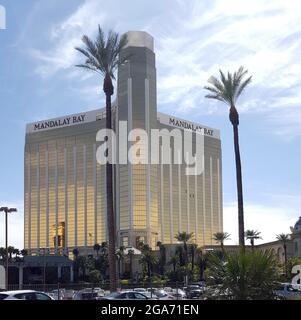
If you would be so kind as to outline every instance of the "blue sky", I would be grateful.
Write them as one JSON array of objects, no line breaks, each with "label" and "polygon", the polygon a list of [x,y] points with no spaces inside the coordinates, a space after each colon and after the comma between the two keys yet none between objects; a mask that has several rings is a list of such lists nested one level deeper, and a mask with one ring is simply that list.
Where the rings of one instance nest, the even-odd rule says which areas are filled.
[{"label": "blue sky", "polygon": [[[261,230],[264,241],[273,241],[277,232],[289,233],[289,228],[301,214],[301,172],[300,168],[301,112],[301,63],[300,59],[301,39],[301,1],[256,0],[252,1],[167,0],[158,2],[143,0],[123,1],[81,0],[26,0],[0,0],[6,11],[6,30],[0,30],[0,106],[1,110],[0,205],[18,206],[19,212],[10,217],[10,244],[23,248],[23,159],[25,123],[102,107],[104,103],[100,79],[95,75],[84,73],[73,66],[82,59],[73,48],[78,45],[83,34],[94,37],[98,23],[106,30],[111,28],[121,33],[131,30],[145,30],[155,37],[158,85],[158,110],[220,129],[222,138],[223,160],[224,230],[232,234],[230,243],[237,243],[237,223],[236,192],[232,129],[228,119],[228,108],[221,103],[205,100],[203,87],[211,75],[218,75],[219,68],[233,71],[243,64],[253,76],[253,82],[238,103],[241,121],[240,134],[244,188],[246,228]],[[4,244],[3,216],[0,218],[0,247]]]}]

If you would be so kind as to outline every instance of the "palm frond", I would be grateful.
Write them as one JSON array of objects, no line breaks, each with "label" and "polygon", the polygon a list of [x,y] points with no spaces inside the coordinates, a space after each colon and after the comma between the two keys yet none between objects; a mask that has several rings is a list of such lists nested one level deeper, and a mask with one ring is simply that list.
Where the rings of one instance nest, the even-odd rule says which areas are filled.
[{"label": "palm frond", "polygon": [[240,86],[238,90],[236,96],[236,100],[239,97],[249,83],[251,83],[252,79],[252,76],[251,76],[245,80]]},{"label": "palm frond", "polygon": [[81,53],[87,58],[84,63],[77,66],[90,70],[95,71],[104,75],[109,74],[111,78],[114,78],[114,73],[118,65],[120,51],[123,49],[127,42],[127,37],[123,36],[119,40],[119,35],[111,30],[108,33],[106,38],[104,33],[100,26],[98,26],[98,33],[95,41],[93,41],[87,36],[85,35],[81,38],[85,46],[86,47],[82,48],[76,47],[75,49]]}]

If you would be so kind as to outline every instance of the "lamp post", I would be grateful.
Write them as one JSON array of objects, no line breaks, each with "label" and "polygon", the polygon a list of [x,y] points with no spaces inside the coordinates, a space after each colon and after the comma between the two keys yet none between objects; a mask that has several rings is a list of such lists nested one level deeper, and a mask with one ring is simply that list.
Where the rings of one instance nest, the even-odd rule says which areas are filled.
[{"label": "lamp post", "polygon": [[5,214],[5,237],[6,255],[6,273],[5,277],[6,285],[6,290],[10,289],[8,287],[8,213],[15,212],[17,212],[17,209],[15,208],[1,207],[0,210],[0,212],[4,212]]}]

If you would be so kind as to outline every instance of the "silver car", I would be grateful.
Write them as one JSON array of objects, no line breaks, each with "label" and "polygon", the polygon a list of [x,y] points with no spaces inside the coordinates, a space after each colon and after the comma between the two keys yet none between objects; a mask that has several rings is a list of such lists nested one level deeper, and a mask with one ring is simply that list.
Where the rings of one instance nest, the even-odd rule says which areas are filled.
[{"label": "silver car", "polygon": [[43,292],[31,290],[17,290],[13,291],[8,291],[0,292],[0,300],[55,300],[51,296]]}]

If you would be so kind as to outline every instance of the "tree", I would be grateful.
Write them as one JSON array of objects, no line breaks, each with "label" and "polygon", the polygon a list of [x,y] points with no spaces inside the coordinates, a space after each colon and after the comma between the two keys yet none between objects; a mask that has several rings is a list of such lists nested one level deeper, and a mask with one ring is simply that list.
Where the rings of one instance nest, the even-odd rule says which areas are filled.
[{"label": "tree", "polygon": [[159,241],[158,240],[157,245],[159,248],[159,270],[161,275],[164,275],[164,267],[166,263],[166,249],[164,245]]},{"label": "tree", "polygon": [[212,285],[218,284],[215,289],[218,293],[219,298],[241,300],[256,300],[273,299],[276,286],[279,279],[279,275],[276,258],[272,251],[266,251],[257,250],[253,251],[241,251],[227,254],[226,261],[221,260],[217,255],[211,254],[208,259],[208,279],[211,279]]},{"label": "tree", "polygon": [[93,247],[93,249],[96,253],[97,257],[98,257],[100,249],[101,249],[101,246],[97,243],[95,243]]},{"label": "tree", "polygon": [[213,240],[215,240],[215,241],[220,243],[221,248],[223,255],[225,255],[224,242],[225,241],[230,239],[230,234],[229,234],[226,232],[218,232],[213,235]]},{"label": "tree", "polygon": [[119,280],[121,277],[121,268],[124,257],[124,252],[125,248],[124,246],[120,246],[116,254],[116,255],[118,259],[118,266]]},{"label": "tree", "polygon": [[14,252],[15,248],[12,246],[8,246],[8,249],[9,259],[12,260],[12,255]]},{"label": "tree", "polygon": [[13,254],[14,254],[16,259],[17,259],[20,254],[20,253],[19,249],[15,248],[14,247]]},{"label": "tree", "polygon": [[228,71],[227,77],[220,69],[220,80],[213,76],[207,81],[212,85],[204,87],[211,93],[206,95],[206,98],[213,99],[224,102],[230,107],[229,112],[229,119],[233,127],[236,170],[237,189],[238,205],[238,213],[239,235],[239,245],[244,252],[244,216],[243,199],[242,176],[238,129],[239,123],[239,115],[236,106],[237,99],[238,99],[244,90],[251,81],[252,77],[244,78],[248,71],[241,66],[233,75]]},{"label": "tree", "polygon": [[174,274],[176,272],[176,268],[179,262],[179,256],[176,254],[175,254],[171,256],[169,262],[167,263],[173,266],[173,270]]},{"label": "tree", "polygon": [[0,249],[0,256],[3,261],[6,257],[6,249],[2,247]]},{"label": "tree", "polygon": [[75,260],[78,256],[79,254],[79,252],[78,248],[74,248],[72,252],[74,256]]},{"label": "tree", "polygon": [[147,271],[147,274],[150,281],[151,278],[153,266],[157,263],[157,258],[155,254],[149,246],[148,244],[143,244],[142,248],[142,256],[140,260],[139,261]]},{"label": "tree", "polygon": [[28,255],[28,251],[26,249],[22,249],[21,252],[20,252],[23,257],[24,257]]},{"label": "tree", "polygon": [[89,279],[90,281],[93,285],[93,290],[95,285],[99,284],[99,283],[101,280],[101,274],[99,270],[94,269],[89,272]]},{"label": "tree", "polygon": [[284,251],[284,257],[285,259],[284,264],[286,279],[288,276],[288,266],[287,249],[287,244],[290,239],[290,236],[291,235],[282,233],[277,235],[276,238],[278,240],[282,243]]},{"label": "tree", "polygon": [[192,233],[182,232],[178,232],[178,233],[175,237],[179,242],[183,242],[184,254],[184,262],[185,264],[188,263],[188,251],[187,242],[188,242],[192,239],[194,234]]},{"label": "tree", "polygon": [[133,258],[135,253],[133,249],[129,249],[127,254],[129,258],[130,266],[130,279],[133,280],[133,271],[132,273],[133,265]]},{"label": "tree", "polygon": [[[84,48],[74,48],[84,55],[86,59],[85,59],[84,63],[76,66],[86,70],[98,73],[103,77],[103,88],[106,98],[106,128],[108,132],[112,129],[111,98],[114,92],[114,88],[112,80],[115,79],[114,73],[118,65],[124,61],[119,61],[119,54],[128,41],[125,35],[120,38],[118,34],[110,30],[106,38],[103,31],[98,25],[98,34],[96,40],[92,41],[88,36],[85,35],[81,38],[85,46]],[[115,220],[113,204],[113,169],[111,159],[108,159],[106,166],[106,191],[107,202],[106,200],[108,223],[109,249],[108,255],[109,265],[110,289],[112,291],[116,291],[117,287],[116,276],[115,249],[116,250],[115,242],[116,234]],[[112,145],[108,145],[107,156],[111,154],[114,149]],[[107,139],[107,143],[109,144],[109,139]]]},{"label": "tree", "polygon": [[254,240],[261,239],[263,238],[259,235],[262,233],[256,230],[246,230],[245,235],[246,239],[249,240],[250,240],[252,251],[254,251]]},{"label": "tree", "polygon": [[86,272],[87,262],[87,258],[84,256],[78,256],[76,259],[76,264],[78,268],[78,269],[82,271],[82,276],[83,280],[85,280]]},{"label": "tree", "polygon": [[188,247],[190,248],[191,260],[191,267],[192,271],[194,270],[195,262],[196,253],[198,248],[197,244],[192,244]]}]

